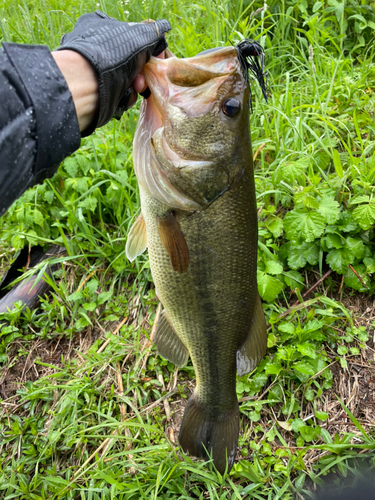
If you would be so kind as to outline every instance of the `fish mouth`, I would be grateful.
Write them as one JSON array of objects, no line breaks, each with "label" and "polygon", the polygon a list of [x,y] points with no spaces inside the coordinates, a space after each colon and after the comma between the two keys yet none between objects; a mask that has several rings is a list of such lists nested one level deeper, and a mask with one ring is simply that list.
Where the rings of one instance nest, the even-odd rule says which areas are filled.
[{"label": "fish mouth", "polygon": [[176,107],[183,111],[186,115],[193,118],[207,113],[212,107],[216,100],[216,91],[229,76],[234,74],[239,68],[239,63],[237,57],[237,51],[235,47],[227,47],[182,60],[172,56],[161,59],[152,56],[142,71],[145,77],[146,83],[152,93],[147,100],[148,108],[147,114],[154,115],[153,132],[164,124],[167,105]]},{"label": "fish mouth", "polygon": [[193,189],[185,189],[182,183],[176,183],[176,171],[203,169],[209,170],[214,164],[214,157],[209,157],[199,152],[188,151],[171,143],[167,138],[173,136],[173,115],[180,113],[190,118],[196,118],[209,112],[217,101],[217,92],[221,85],[230,77],[240,71],[236,47],[226,47],[212,52],[181,60],[173,56],[162,59],[152,57],[142,70],[151,93],[149,97],[143,100],[138,127],[135,135],[133,159],[135,171],[140,185],[161,202],[178,209],[199,211],[208,206],[214,199],[207,199],[200,193]]}]

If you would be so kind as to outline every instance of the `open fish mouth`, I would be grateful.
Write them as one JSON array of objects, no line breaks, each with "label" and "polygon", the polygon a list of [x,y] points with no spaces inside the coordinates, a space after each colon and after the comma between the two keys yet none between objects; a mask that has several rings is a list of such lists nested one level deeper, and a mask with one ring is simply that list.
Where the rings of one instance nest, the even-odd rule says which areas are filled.
[{"label": "open fish mouth", "polygon": [[213,199],[226,190],[230,183],[209,200],[195,189],[184,189],[183,183],[175,182],[179,172],[188,170],[191,179],[191,171],[205,171],[207,177],[215,159],[220,152],[213,149],[212,154],[179,145],[179,134],[175,129],[176,123],[182,119],[196,119],[210,112],[221,98],[220,89],[230,78],[237,93],[244,92],[245,80],[237,78],[241,71],[237,49],[233,47],[226,47],[212,52],[181,60],[175,57],[160,59],[152,57],[142,70],[151,94],[142,104],[140,118],[134,141],[134,150],[133,157],[135,171],[140,185],[159,201],[173,208],[185,210],[200,210],[209,204]]},{"label": "open fish mouth", "polygon": [[154,130],[163,124],[165,117],[165,111],[167,107],[172,106],[179,108],[188,116],[192,118],[205,114],[212,108],[216,100],[217,90],[228,77],[236,73],[239,69],[239,63],[237,57],[237,50],[233,47],[226,47],[216,51],[181,60],[175,57],[169,57],[162,59],[152,57],[143,70],[147,84],[151,92],[149,111],[154,117]]}]

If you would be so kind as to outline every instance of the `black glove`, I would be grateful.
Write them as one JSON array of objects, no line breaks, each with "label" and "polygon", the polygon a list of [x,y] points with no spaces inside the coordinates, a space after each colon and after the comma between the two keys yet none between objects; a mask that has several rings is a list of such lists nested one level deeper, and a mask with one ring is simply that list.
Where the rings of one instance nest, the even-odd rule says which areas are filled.
[{"label": "black glove", "polygon": [[90,126],[82,133],[83,137],[91,134],[95,129],[107,123],[113,116],[118,118],[137,101],[137,94],[132,86],[132,82],[150,58],[151,55],[156,56],[168,47],[163,34],[171,29],[170,25],[167,20],[151,21],[140,23],[124,23],[111,18],[99,10],[94,13],[82,15],[78,20],[72,32],[62,36],[61,45],[57,50],[74,50],[86,58],[92,65],[98,77],[99,83],[99,98],[97,114]]}]

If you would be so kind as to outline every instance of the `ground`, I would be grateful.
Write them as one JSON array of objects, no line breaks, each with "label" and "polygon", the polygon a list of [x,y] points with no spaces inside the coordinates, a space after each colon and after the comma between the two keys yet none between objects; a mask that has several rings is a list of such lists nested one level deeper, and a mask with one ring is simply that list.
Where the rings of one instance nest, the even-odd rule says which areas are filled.
[{"label": "ground", "polygon": [[[27,352],[23,355],[19,355],[23,340],[17,338],[8,352],[8,361],[2,370],[0,380],[0,412],[7,415],[25,411],[20,402],[20,396],[16,393],[27,382],[32,382],[57,372],[73,360],[77,366],[84,365],[86,356],[95,343],[97,352],[103,352],[111,341],[107,332],[111,331],[117,336],[122,326],[140,325],[148,334],[140,337],[140,351],[143,357],[141,367],[136,370],[142,376],[141,381],[147,383],[152,379],[143,374],[153,348],[149,338],[152,329],[150,317],[155,312],[156,302],[145,310],[135,298],[129,314],[119,321],[103,323],[95,327],[89,327],[70,338],[61,336],[50,339],[37,339],[27,343]],[[328,412],[328,419],[320,423],[321,428],[327,430],[331,436],[352,432],[361,435],[341,405],[337,397],[345,404],[367,432],[374,428],[375,418],[375,350],[374,340],[375,300],[363,294],[346,290],[342,298],[343,305],[352,312],[356,326],[365,326],[370,335],[365,349],[361,349],[360,355],[347,357],[348,369],[343,369],[333,351],[332,356],[333,387],[323,393],[321,400],[317,404],[317,410]],[[165,386],[163,375],[159,372],[158,379],[163,388],[164,396],[158,399],[149,399],[143,407],[138,407],[138,411],[148,411],[159,408],[160,414],[165,414],[164,425],[165,433],[171,443],[177,445],[177,438],[186,401],[194,388],[194,379],[189,377],[186,372],[176,369]],[[246,439],[255,439],[252,435],[254,428],[261,426],[266,434],[276,421],[283,426],[276,414],[280,406],[263,406],[260,420],[254,423],[242,415],[241,432],[246,428]],[[139,357],[134,356],[131,349],[123,352],[122,360],[118,360],[116,366],[123,373],[123,379],[130,370],[129,365],[135,366],[139,361]],[[315,422],[313,401],[301,406],[299,417],[305,422],[312,418]],[[303,460],[310,465],[330,452],[313,449],[309,451]],[[296,449],[296,441],[292,431],[286,425],[283,434],[284,443],[291,449]],[[242,399],[263,400],[270,388],[269,382],[256,397]],[[131,418],[132,410],[121,403],[121,414]],[[272,443],[273,453],[283,447],[283,443],[277,439]],[[122,378],[117,376],[117,391],[123,394]],[[248,459],[246,455],[239,450],[237,459]],[[319,285],[314,292],[323,293],[323,288]],[[109,377],[104,371],[102,377]]]}]

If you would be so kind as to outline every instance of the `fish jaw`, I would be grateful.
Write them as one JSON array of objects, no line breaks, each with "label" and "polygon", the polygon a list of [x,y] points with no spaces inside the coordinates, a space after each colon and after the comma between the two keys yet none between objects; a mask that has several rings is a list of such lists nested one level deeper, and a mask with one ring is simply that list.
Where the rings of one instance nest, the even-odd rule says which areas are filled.
[{"label": "fish jaw", "polygon": [[[211,203],[225,192],[241,174],[243,166],[238,163],[236,168],[229,168],[232,157],[238,155],[238,151],[244,139],[249,141],[248,108],[248,90],[241,71],[236,49],[232,47],[227,47],[213,53],[182,60],[173,57],[166,59],[151,58],[143,70],[146,82],[151,91],[151,96],[142,103],[140,118],[134,141],[134,167],[139,183],[153,197],[172,208],[191,211],[199,211],[208,207]],[[236,97],[241,103],[243,116],[228,120],[221,110],[222,103],[228,95]]]}]

